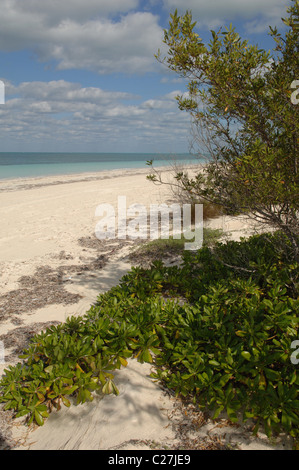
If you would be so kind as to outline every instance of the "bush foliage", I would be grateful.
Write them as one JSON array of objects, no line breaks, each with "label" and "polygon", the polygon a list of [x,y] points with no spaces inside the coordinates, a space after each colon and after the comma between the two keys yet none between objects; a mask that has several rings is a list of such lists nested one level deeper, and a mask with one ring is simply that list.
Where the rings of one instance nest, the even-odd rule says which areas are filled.
[{"label": "bush foliage", "polygon": [[[209,407],[217,418],[223,410],[234,423],[240,416],[254,421],[256,433],[262,424],[269,436],[274,432],[284,431],[298,438],[299,410],[298,386],[299,378],[296,366],[291,362],[292,342],[298,338],[298,264],[290,262],[285,251],[279,255],[272,248],[275,235],[261,235],[239,242],[217,243],[214,249],[205,247],[197,252],[185,252],[182,266],[165,267],[161,262],[155,262],[150,269],[134,268],[123,277],[119,285],[98,297],[97,301],[84,316],[72,317],[62,324],[52,327],[33,337],[27,350],[22,354],[23,362],[8,368],[0,383],[1,400],[5,408],[14,410],[16,416],[27,416],[29,424],[34,421],[41,425],[53,407],[70,406],[70,396],[76,397],[77,403],[93,400],[93,391],[119,394],[113,379],[113,371],[127,365],[128,357],[135,357],[138,361],[152,363],[155,371],[152,376],[179,395],[190,398],[201,407]],[[238,268],[242,259],[242,269]]]},{"label": "bush foliage", "polygon": [[[190,114],[193,127],[194,149],[196,153],[207,156],[207,165],[190,178],[187,172],[177,170],[174,184],[179,187],[181,193],[186,194],[195,201],[206,201],[223,208],[225,213],[239,213],[250,214],[256,221],[283,231],[293,247],[294,255],[299,262],[299,245],[298,194],[299,108],[292,98],[292,92],[299,75],[299,27],[299,0],[291,0],[281,24],[281,32],[275,27],[269,27],[269,33],[273,41],[273,51],[267,51],[241,37],[233,26],[212,31],[209,43],[199,36],[200,30],[190,11],[181,16],[177,10],[170,16],[169,27],[164,32],[164,47],[166,55],[158,53],[157,59],[188,82],[187,93],[177,97],[179,108]],[[154,171],[148,178],[157,183],[161,182]]]}]

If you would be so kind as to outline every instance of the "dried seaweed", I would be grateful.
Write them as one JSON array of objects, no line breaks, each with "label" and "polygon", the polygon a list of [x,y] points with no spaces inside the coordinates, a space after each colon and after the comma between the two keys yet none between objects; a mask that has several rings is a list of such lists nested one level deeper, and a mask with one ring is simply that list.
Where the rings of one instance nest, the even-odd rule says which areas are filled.
[{"label": "dried seaweed", "polygon": [[[20,288],[11,291],[5,294],[0,297],[0,321],[4,321],[9,318],[27,312],[29,312],[47,305],[61,303],[65,305],[75,303],[79,301],[81,297],[80,295],[71,293],[65,290],[65,284],[63,280],[63,268],[61,267],[55,270],[47,266],[36,268],[35,274],[30,276],[22,276],[19,280]],[[72,267],[67,267],[69,272]],[[78,266],[75,267],[78,271]]]},{"label": "dried seaweed", "polygon": [[[20,277],[18,281],[20,287],[0,296],[0,322],[10,319],[13,323],[20,324],[22,320],[18,319],[18,315],[38,309],[53,304],[75,304],[82,298],[81,295],[72,293],[66,290],[65,287],[70,281],[69,279],[71,274],[80,274],[83,272],[100,270],[106,265],[110,257],[118,251],[124,246],[125,241],[122,243],[112,244],[99,240],[94,237],[86,237],[78,240],[79,245],[95,249],[99,252],[90,261],[80,264],[62,265],[57,268],[53,268],[48,266],[41,266],[36,269],[34,275],[24,276]],[[71,260],[73,255],[61,251],[57,257],[61,260]],[[101,254],[104,250],[105,254]]]},{"label": "dried seaweed", "polygon": [[31,338],[36,334],[45,329],[53,325],[57,325],[60,323],[56,321],[52,321],[48,322],[41,322],[33,323],[27,326],[15,328],[7,333],[0,336],[0,341],[3,341],[5,348],[11,350],[10,354],[5,357],[6,362],[10,363],[18,359],[18,355],[22,353],[24,349],[26,349],[29,343]]}]

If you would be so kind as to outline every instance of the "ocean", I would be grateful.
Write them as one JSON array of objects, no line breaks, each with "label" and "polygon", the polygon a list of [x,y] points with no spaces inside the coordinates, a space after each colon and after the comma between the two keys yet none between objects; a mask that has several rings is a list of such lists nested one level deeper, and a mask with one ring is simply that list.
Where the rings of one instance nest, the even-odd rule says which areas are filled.
[{"label": "ocean", "polygon": [[6,153],[2,152],[0,155],[0,179],[24,178],[57,175],[68,175],[72,174],[96,172],[117,169],[122,169],[147,168],[146,162],[150,160],[154,160],[154,167],[171,165],[173,162],[191,164],[201,163],[199,159],[193,155],[189,154],[160,154],[138,153]]}]

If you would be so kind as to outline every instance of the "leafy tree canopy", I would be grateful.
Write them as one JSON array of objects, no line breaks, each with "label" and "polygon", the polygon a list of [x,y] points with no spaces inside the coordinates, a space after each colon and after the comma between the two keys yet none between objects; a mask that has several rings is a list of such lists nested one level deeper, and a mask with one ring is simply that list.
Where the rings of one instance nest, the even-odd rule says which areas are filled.
[{"label": "leafy tree canopy", "polygon": [[[192,179],[184,172],[176,173],[176,182],[195,200],[208,201],[223,206],[228,212],[249,214],[257,220],[270,225],[284,232],[292,243],[295,257],[299,258],[298,235],[299,231],[298,214],[299,194],[298,189],[299,107],[296,98],[296,86],[299,79],[299,0],[293,0],[287,11],[287,17],[282,20],[285,26],[281,34],[276,27],[270,27],[270,34],[276,43],[272,52],[263,50],[241,38],[231,24],[226,30],[211,31],[211,41],[206,45],[196,32],[191,11],[180,17],[176,11],[171,17],[169,29],[164,31],[164,42],[169,47],[167,56],[162,58],[159,52],[156,58],[181,76],[188,79],[188,94],[177,97],[179,108],[191,113],[194,130],[195,142],[200,152],[209,156],[204,172],[200,171]],[[152,174],[148,178],[158,182],[157,174]]]}]

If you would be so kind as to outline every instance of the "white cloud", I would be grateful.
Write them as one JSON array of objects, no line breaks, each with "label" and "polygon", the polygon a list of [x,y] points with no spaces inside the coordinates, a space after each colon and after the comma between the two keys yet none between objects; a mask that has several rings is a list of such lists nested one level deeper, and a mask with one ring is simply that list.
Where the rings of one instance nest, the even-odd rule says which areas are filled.
[{"label": "white cloud", "polygon": [[[15,86],[10,83],[7,84],[8,94],[6,104],[4,110],[7,115],[16,111],[24,115],[32,112],[32,118],[39,118],[39,112],[56,113],[71,113],[80,112],[82,117],[86,113],[93,113],[96,115],[103,114],[105,110],[110,110],[120,105],[121,101],[136,99],[140,97],[129,93],[109,91],[94,87],[83,87],[79,84],[60,80],[59,81],[41,82],[23,82],[19,86]],[[9,99],[10,94],[15,97]]]},{"label": "white cloud", "polygon": [[43,100],[45,99],[58,102],[70,102],[74,101],[79,102],[88,102],[96,104],[105,104],[122,99],[131,99],[136,98],[136,96],[125,92],[119,92],[105,91],[96,87],[83,87],[78,83],[69,82],[62,80],[57,81],[43,82],[22,82],[19,86],[12,89],[14,92],[20,94],[24,99],[39,100]]},{"label": "white cloud", "polygon": [[263,27],[263,31],[268,28],[268,20],[272,20],[272,25],[279,24],[281,16],[285,15],[286,7],[290,4],[290,0],[209,0],[163,0],[165,9],[171,11],[177,8],[180,13],[183,13],[187,10],[191,10],[194,18],[201,27],[206,26],[208,29],[222,25],[225,22],[232,22],[236,19],[241,19],[247,21],[258,21],[259,28]]},{"label": "white cloud", "polygon": [[154,54],[161,45],[163,34],[156,17],[149,13],[135,13],[122,17],[118,23],[110,21],[91,21],[82,25],[71,22],[66,22],[57,29],[53,35],[53,40],[38,48],[40,56],[44,61],[54,57],[59,63],[59,69],[68,69],[73,68],[80,69],[84,68],[94,70],[100,73],[120,72],[131,73],[151,71],[155,62]]},{"label": "white cloud", "polygon": [[71,20],[79,22],[84,22],[93,18],[101,18],[115,14],[125,13],[137,8],[140,0],[62,0],[2,0],[1,8],[5,13],[10,13],[11,17],[21,14],[27,18],[28,15],[35,15],[41,18],[44,24],[59,24],[64,20]]},{"label": "white cloud", "polygon": [[[159,17],[149,12],[130,11],[139,4],[137,0],[115,0],[104,1],[88,0],[84,2],[77,0],[68,0],[67,2],[31,0],[2,0],[0,22],[0,49],[6,51],[20,50],[26,48],[32,49],[37,55],[39,60],[46,62],[53,59],[57,61],[59,69],[88,69],[103,74],[114,72],[141,73],[150,71],[157,64],[154,55],[162,44],[163,31],[159,24]],[[121,13],[127,12],[118,18],[109,17],[108,13]]]},{"label": "white cloud", "polygon": [[175,110],[177,109],[177,105],[176,96],[181,94],[181,92],[179,91],[173,91],[158,99],[149,99],[142,103],[142,108],[146,108],[152,110]]},{"label": "white cloud", "polygon": [[245,23],[245,29],[250,33],[255,34],[262,33],[269,30],[269,25],[273,26],[281,27],[281,18],[286,16],[286,8],[284,7],[288,2],[281,2],[284,6],[278,5],[273,5],[273,7],[267,11],[267,15],[261,16],[263,17],[258,17],[252,20]]},{"label": "white cloud", "polygon": [[[162,144],[171,146],[174,139],[186,147],[189,133],[189,117],[178,110],[175,98],[176,94],[182,94],[178,89],[163,96],[144,101],[140,96],[122,92],[105,90],[94,87],[84,87],[77,83],[60,80],[47,82],[24,82],[17,86],[6,82],[9,92],[6,102],[5,107],[1,108],[0,119],[0,138],[3,144],[8,141],[22,142],[31,148],[37,145],[47,151],[50,144],[55,146],[59,151],[59,145],[68,145],[70,151],[77,151],[77,145],[92,146],[108,151],[110,144],[110,151],[130,151],[134,143],[142,142],[148,148],[157,145],[157,151]],[[124,148],[116,147],[123,143]]]}]

